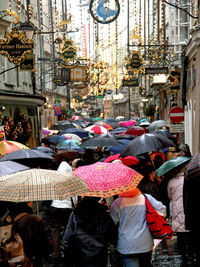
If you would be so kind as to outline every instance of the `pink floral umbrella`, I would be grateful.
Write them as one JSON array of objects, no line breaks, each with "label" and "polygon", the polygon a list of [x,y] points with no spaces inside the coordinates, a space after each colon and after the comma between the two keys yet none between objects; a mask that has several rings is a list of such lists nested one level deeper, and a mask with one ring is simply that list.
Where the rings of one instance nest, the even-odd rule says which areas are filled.
[{"label": "pink floral umbrella", "polygon": [[139,183],[143,176],[134,170],[126,166],[119,162],[112,163],[108,163],[96,162],[98,163],[77,168],[74,172],[76,175],[86,182],[90,190],[90,191],[83,195],[92,196],[103,197],[107,197],[119,194],[123,192],[129,191],[135,189]]}]

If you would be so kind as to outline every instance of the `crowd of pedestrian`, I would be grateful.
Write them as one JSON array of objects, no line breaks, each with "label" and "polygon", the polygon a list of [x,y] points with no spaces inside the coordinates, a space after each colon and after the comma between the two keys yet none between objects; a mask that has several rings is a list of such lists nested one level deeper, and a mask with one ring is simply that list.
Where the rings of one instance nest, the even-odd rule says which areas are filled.
[{"label": "crowd of pedestrian", "polygon": [[[42,215],[36,215],[31,203],[23,203],[19,204],[4,202],[0,202],[0,266],[32,266],[36,267],[45,266],[47,262],[51,266],[82,267],[105,267],[109,264],[113,267],[144,267],[153,266],[152,257],[154,246],[154,240],[149,230],[146,220],[146,212],[145,195],[154,209],[169,221],[177,239],[177,247],[182,257],[182,261],[186,267],[191,260],[195,266],[200,266],[200,231],[197,217],[198,213],[198,198],[199,183],[197,178],[192,183],[187,173],[187,166],[192,157],[188,144],[184,144],[179,147],[155,151],[137,156],[137,163],[127,165],[144,176],[136,189],[109,198],[83,197],[78,196],[60,200],[47,201],[39,203]],[[55,169],[64,174],[83,166],[108,159],[110,152],[104,148],[103,150],[85,149],[76,159],[72,160],[63,157],[51,164],[48,168]],[[187,161],[161,176],[158,176],[157,171],[164,163],[181,156],[188,157]],[[9,256],[13,253],[9,241],[12,240],[12,246],[19,246],[18,254],[12,255],[12,259],[18,259],[18,265],[15,265],[15,261],[9,260]],[[123,165],[126,161],[118,159]],[[12,226],[8,231],[8,225]],[[21,261],[19,264],[19,256]]]}]

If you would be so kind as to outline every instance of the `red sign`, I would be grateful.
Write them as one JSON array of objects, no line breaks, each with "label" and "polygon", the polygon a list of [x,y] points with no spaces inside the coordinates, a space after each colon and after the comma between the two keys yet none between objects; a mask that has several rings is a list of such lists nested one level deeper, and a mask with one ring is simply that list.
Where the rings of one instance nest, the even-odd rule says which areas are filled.
[{"label": "red sign", "polygon": [[180,107],[174,107],[172,108],[171,108],[169,112],[169,116],[172,122],[175,123],[179,123],[183,121],[184,119],[184,109]]}]

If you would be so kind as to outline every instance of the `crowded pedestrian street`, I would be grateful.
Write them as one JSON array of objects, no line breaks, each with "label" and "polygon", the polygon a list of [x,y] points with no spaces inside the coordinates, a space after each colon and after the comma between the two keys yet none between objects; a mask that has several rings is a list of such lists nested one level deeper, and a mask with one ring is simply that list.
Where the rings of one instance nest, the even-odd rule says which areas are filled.
[{"label": "crowded pedestrian street", "polygon": [[199,78],[200,38],[200,0],[6,0],[1,0],[0,5],[0,267],[161,267],[200,267],[200,232],[198,219],[200,178],[200,86]]}]

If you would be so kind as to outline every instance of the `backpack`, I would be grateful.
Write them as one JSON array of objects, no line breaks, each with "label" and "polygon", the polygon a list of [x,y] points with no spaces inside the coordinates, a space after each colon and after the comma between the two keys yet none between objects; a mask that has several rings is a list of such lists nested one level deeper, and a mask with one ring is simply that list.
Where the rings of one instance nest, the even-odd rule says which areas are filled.
[{"label": "backpack", "polygon": [[145,199],[146,209],[146,218],[147,224],[151,233],[152,237],[155,239],[171,239],[174,233],[174,232],[170,226],[162,216],[157,213],[154,209],[146,196],[144,194]]}]

